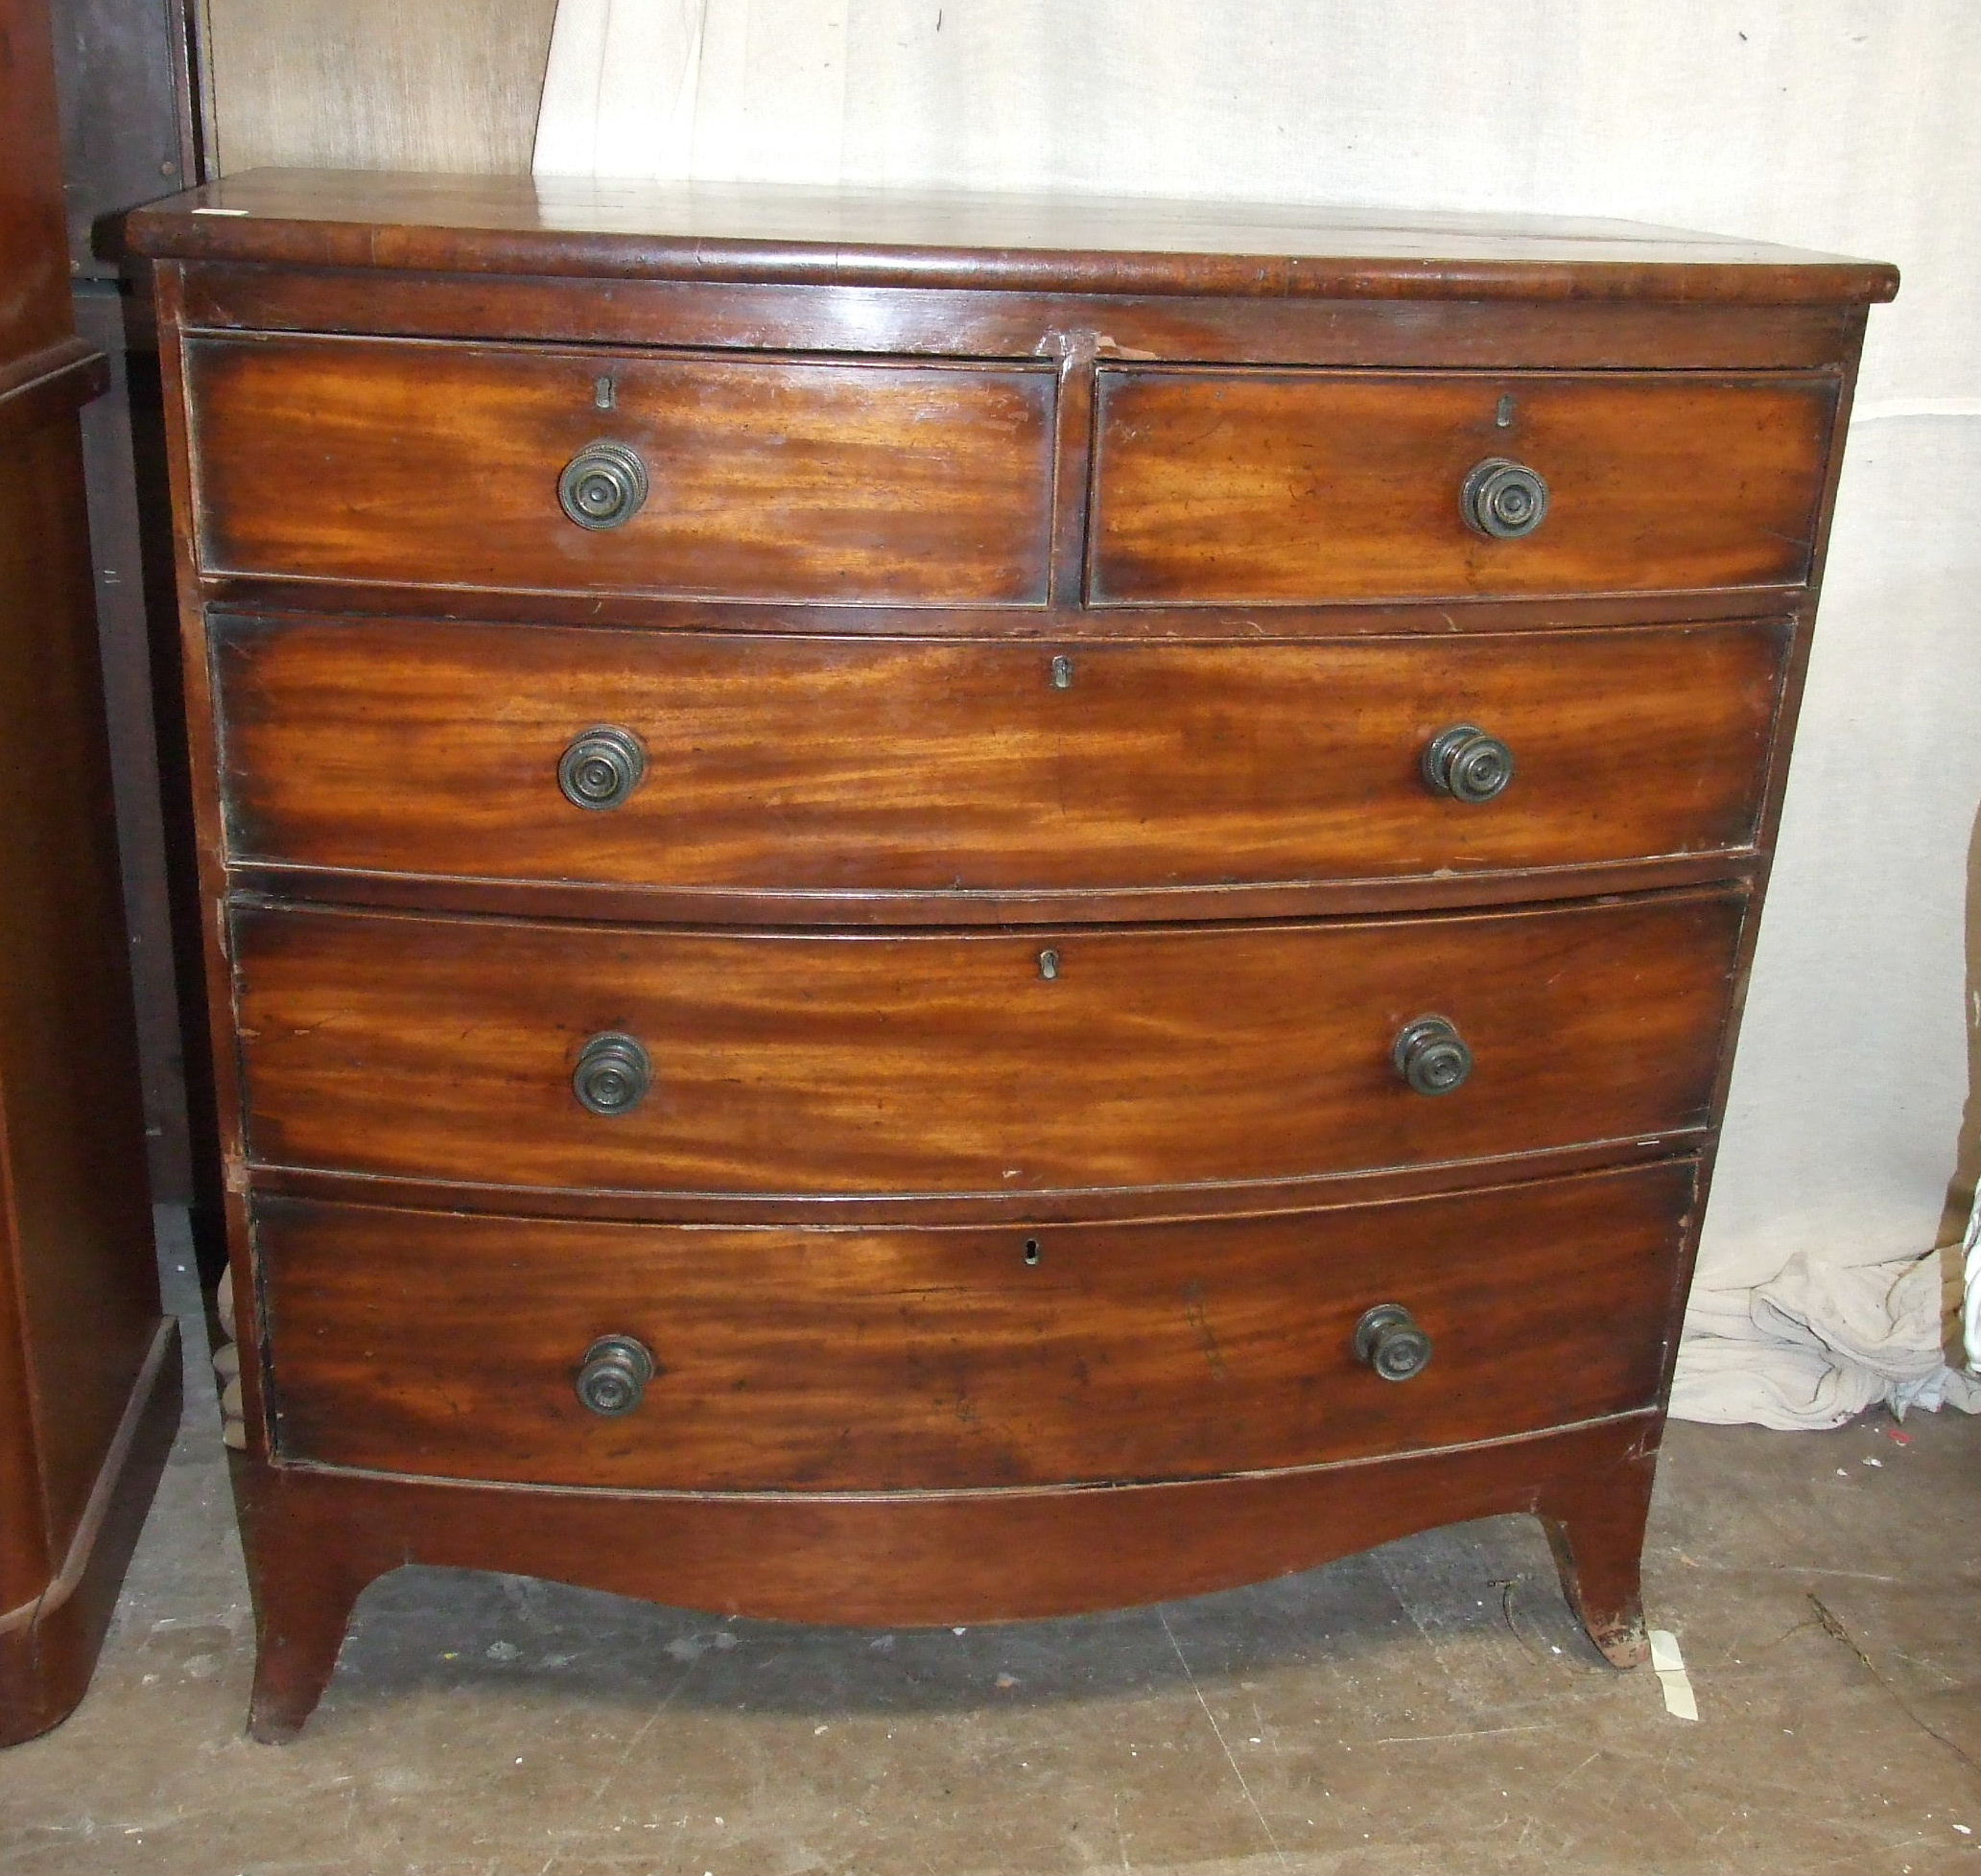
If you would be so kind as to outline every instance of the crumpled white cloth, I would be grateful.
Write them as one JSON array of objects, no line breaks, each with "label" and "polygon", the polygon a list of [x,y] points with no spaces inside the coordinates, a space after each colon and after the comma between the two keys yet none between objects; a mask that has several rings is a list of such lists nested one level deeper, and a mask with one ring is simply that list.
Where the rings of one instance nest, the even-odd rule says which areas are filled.
[{"label": "crumpled white cloth", "polygon": [[1963,1243],[1964,1268],[1964,1343],[1967,1367],[1970,1372],[1981,1371],[1981,1191],[1977,1191]]},{"label": "crumpled white cloth", "polygon": [[1943,1404],[1981,1413],[1981,1378],[1947,1366],[1943,1352],[1940,1252],[1877,1264],[1842,1267],[1797,1252],[1773,1279],[1749,1289],[1694,1289],[1669,1408],[1674,1418],[1712,1423],[1755,1423],[1781,1429],[1830,1429],[1883,1402],[1899,1416],[1915,1407],[1936,1412]]}]

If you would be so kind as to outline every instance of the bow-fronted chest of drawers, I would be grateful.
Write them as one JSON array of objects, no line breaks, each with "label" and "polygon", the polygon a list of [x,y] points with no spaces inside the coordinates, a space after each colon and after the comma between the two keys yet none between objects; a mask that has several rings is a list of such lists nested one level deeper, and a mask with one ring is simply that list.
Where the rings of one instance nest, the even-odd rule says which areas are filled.
[{"label": "bow-fronted chest of drawers", "polygon": [[211,1002],[231,1221],[238,1483],[259,1612],[256,1731],[293,1731],[317,1701],[364,1583],[404,1561],[505,1568],[743,1614],[870,1623],[983,1622],[1159,1600],[1294,1570],[1446,1520],[1537,1513],[1593,1641],[1619,1665],[1643,1654],[1637,1572],[1662,1414],[1778,807],[1865,308],[1896,289],[1889,268],[1629,227],[1135,203],[262,172],[146,211],[133,235],[159,262]]}]

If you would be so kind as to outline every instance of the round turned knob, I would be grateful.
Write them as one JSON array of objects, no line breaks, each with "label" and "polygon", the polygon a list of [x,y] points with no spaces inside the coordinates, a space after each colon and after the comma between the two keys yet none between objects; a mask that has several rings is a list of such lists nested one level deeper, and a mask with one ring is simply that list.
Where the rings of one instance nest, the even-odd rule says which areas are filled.
[{"label": "round turned knob", "polygon": [[637,1039],[622,1033],[608,1032],[594,1036],[582,1045],[573,1076],[573,1089],[579,1103],[593,1114],[610,1118],[628,1113],[639,1105],[651,1087],[652,1069],[649,1055]]},{"label": "round turned knob", "polygon": [[1404,1026],[1396,1039],[1392,1056],[1398,1073],[1417,1093],[1437,1096],[1452,1091],[1464,1083],[1473,1069],[1473,1054],[1450,1020],[1437,1016],[1426,1016]]},{"label": "round turned knob", "polygon": [[1456,724],[1441,732],[1424,748],[1421,770],[1427,786],[1436,793],[1469,805],[1491,801],[1505,790],[1515,772],[1514,757],[1508,745],[1471,724]]},{"label": "round turned knob", "polygon": [[595,1341],[587,1351],[576,1382],[577,1396],[587,1410],[601,1417],[618,1417],[637,1409],[655,1372],[654,1358],[643,1344],[631,1336],[608,1335]]},{"label": "round turned knob", "polygon": [[558,500],[569,520],[585,528],[599,530],[616,528],[630,520],[642,506],[649,493],[649,480],[643,460],[630,447],[612,440],[600,440],[587,445],[565,466],[558,480]]},{"label": "round turned knob", "polygon": [[1537,471],[1505,457],[1489,457],[1476,464],[1465,479],[1461,495],[1461,509],[1467,525],[1479,533],[1494,539],[1514,539],[1532,533],[1541,524],[1548,511],[1549,492],[1545,481]]},{"label": "round turned knob", "polygon": [[1407,1381],[1423,1372],[1432,1356],[1432,1342],[1405,1307],[1399,1304],[1385,1303],[1369,1308],[1359,1320],[1354,1335],[1355,1356],[1385,1380],[1396,1382]]},{"label": "round turned knob", "polygon": [[572,741],[558,762],[558,784],[563,794],[576,807],[601,811],[619,807],[629,797],[644,777],[646,762],[643,745],[629,731],[606,724],[589,729]]}]

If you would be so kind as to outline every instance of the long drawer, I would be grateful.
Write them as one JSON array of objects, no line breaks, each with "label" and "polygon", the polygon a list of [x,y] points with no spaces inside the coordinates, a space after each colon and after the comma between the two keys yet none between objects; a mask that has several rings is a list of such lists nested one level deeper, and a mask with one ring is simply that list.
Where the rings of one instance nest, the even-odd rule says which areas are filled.
[{"label": "long drawer", "polygon": [[487,589],[824,600],[1002,604],[1043,602],[1049,545],[1054,379],[1051,367],[676,357],[543,347],[288,337],[194,339],[187,349],[200,563],[207,572]]},{"label": "long drawer", "polygon": [[[1789,629],[1781,621],[1608,631],[1278,644],[1043,645],[652,632],[285,617],[221,621],[215,638],[230,844],[236,856],[385,873],[821,892],[1167,886],[1457,874],[1740,850],[1753,842]],[[1468,730],[1512,762],[1455,792],[1426,773],[1425,755],[1447,732]]]},{"label": "long drawer", "polygon": [[1802,582],[1806,577],[1838,384],[1827,375],[1733,379],[1676,373],[1498,374],[1124,368],[1101,371],[1088,590],[1096,601],[1259,603],[1623,592]]},{"label": "long drawer", "polygon": [[[705,1489],[895,1489],[1190,1477],[1378,1455],[1515,1434],[1652,1404],[1694,1185],[1688,1161],[1442,1198],[1223,1220],[1043,1229],[853,1231],[593,1225],[267,1200],[256,1223],[281,1454],[333,1465],[560,1485]],[[632,1338],[656,1368],[636,1407],[609,1419],[581,1406],[576,1385],[588,1353],[604,1338]],[[1401,1306],[1431,1343],[1428,1365],[1402,1382],[1380,1377],[1354,1347],[1364,1314],[1386,1303]]]},{"label": "long drawer", "polygon": [[[244,905],[233,924],[250,1155],[268,1164],[520,1185],[710,1193],[994,1193],[1265,1180],[1473,1158],[1660,1134],[1705,1124],[1746,897],[1731,889],[1515,912],[1300,925],[973,933],[712,933]],[[1455,1074],[1469,1050],[1471,1075],[1438,1093],[1419,1087]]]}]

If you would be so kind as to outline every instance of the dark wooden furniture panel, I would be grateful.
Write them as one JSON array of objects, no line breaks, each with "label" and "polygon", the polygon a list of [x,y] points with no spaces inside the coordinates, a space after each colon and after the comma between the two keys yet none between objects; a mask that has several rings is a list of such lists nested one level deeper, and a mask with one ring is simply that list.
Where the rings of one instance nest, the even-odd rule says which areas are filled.
[{"label": "dark wooden furniture panel", "polygon": [[[248,907],[235,916],[249,1151],[262,1163],[529,1186],[769,1193],[1015,1191],[1266,1180],[1514,1153],[1704,1125],[1746,901],[1726,892],[1530,912],[1320,925],[977,934],[717,935]],[[614,1033],[634,1037],[651,1061],[652,1090],[631,1110],[604,1116],[581,1106],[573,1086],[588,1042]],[[1404,1027],[1430,1014],[1454,1023],[1476,1060],[1470,1081],[1448,1094],[1420,1094],[1400,1075],[1391,1051]]]},{"label": "dark wooden furniture panel", "polygon": [[[1099,371],[1090,596],[1097,601],[1282,603],[1699,588],[1797,582],[1806,577],[1838,385],[1830,376],[1728,379],[1678,374],[1402,374],[1112,368]],[[1545,516],[1524,535],[1495,539],[1468,523],[1461,504],[1470,473],[1496,458],[1537,471],[1549,490]]]},{"label": "dark wooden furniture panel", "polygon": [[[1386,1205],[1203,1221],[1041,1229],[842,1231],[576,1224],[267,1201],[257,1215],[281,1452],[291,1458],[392,1471],[624,1489],[893,1490],[1212,1476],[1500,1438],[1652,1405],[1694,1171],[1689,1161]],[[613,1419],[587,1410],[574,1386],[588,1348],[611,1333],[637,1336],[658,1366],[636,1409]],[[1428,1367],[1402,1384],[1381,1378],[1355,1353],[1355,1329],[1372,1306],[1406,1306],[1434,1345]]]},{"label": "dark wooden furniture panel", "polygon": [[[435,586],[822,600],[1029,604],[1043,601],[1049,544],[1054,375],[1049,366],[835,363],[339,340],[204,338],[188,349],[204,568],[329,580],[389,579]],[[561,473],[601,439],[634,451],[649,480],[644,503],[618,526],[590,528],[568,517],[558,499]]]},{"label": "dark wooden furniture panel", "polygon": [[203,0],[61,0],[54,47],[62,138],[69,275],[77,334],[105,357],[109,386],[82,414],[90,537],[105,682],[107,730],[138,1031],[151,1187],[156,1203],[191,1207],[193,1235],[203,1256],[223,1245],[212,1117],[199,1079],[206,1024],[180,998],[196,979],[201,947],[196,892],[177,890],[168,867],[168,822],[183,822],[184,762],[177,745],[179,710],[169,621],[176,616],[172,519],[160,429],[154,315],[120,240],[121,217],[133,205],[204,177],[193,80],[195,22],[203,18]]},{"label": "dark wooden furniture panel", "polygon": [[[1271,645],[1041,645],[775,638],[286,617],[223,621],[214,640],[232,855],[245,859],[375,872],[823,894],[1164,887],[1521,870],[1743,850],[1754,842],[1788,636],[1781,621],[1570,634]],[[1440,733],[1470,722],[1511,749],[1514,780],[1481,802],[1436,791],[1422,759]],[[564,759],[602,725],[637,745],[601,777],[601,803],[559,776]]]},{"label": "dark wooden furniture panel", "polygon": [[107,382],[103,360],[72,331],[49,22],[39,0],[0,1],[0,1745],[10,1745],[58,1724],[83,1697],[176,1423],[179,1380],[176,1328],[159,1311],[126,938],[119,888],[78,414]]}]

